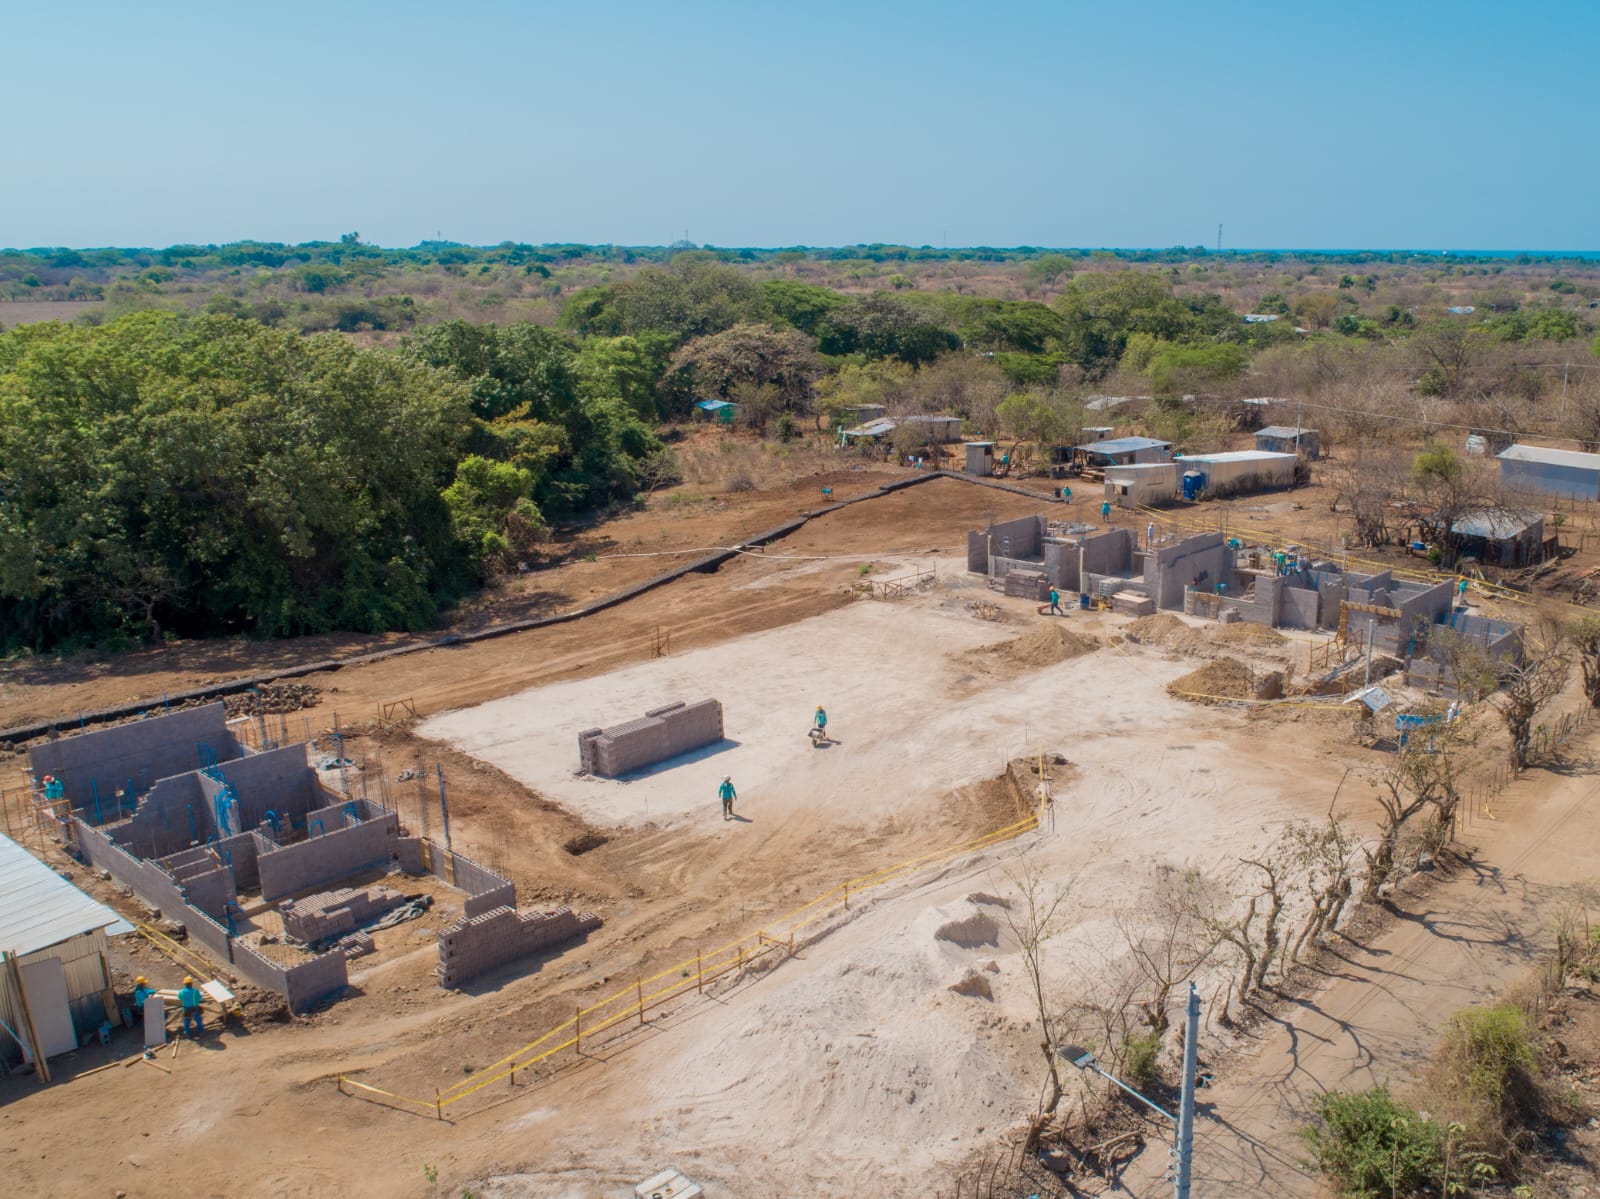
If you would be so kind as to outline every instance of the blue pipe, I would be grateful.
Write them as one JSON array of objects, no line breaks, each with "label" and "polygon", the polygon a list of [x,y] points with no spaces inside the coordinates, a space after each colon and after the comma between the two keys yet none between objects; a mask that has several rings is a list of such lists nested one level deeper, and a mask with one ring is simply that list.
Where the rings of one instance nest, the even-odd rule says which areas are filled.
[{"label": "blue pipe", "polygon": [[325,827],[321,818],[311,819],[307,827],[308,837],[312,836],[311,829],[314,828],[318,830],[317,836],[326,836]]},{"label": "blue pipe", "polygon": [[198,838],[192,804],[186,804],[186,808],[188,815],[191,843],[195,842]]},{"label": "blue pipe", "polygon": [[96,816],[96,826],[104,824],[101,802],[98,792],[97,781],[91,778],[91,786]]}]

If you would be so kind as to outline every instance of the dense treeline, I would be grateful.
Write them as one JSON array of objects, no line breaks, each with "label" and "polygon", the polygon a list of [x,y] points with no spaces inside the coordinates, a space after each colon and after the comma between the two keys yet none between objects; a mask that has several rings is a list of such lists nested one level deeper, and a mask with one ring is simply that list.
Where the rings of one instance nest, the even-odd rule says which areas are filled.
[{"label": "dense treeline", "polygon": [[[1588,343],[1594,331],[1586,296],[1600,272],[1565,264],[1513,277],[1496,264],[1467,266],[1479,304],[1447,308],[1436,281],[1413,295],[1394,266],[1322,276],[1323,265],[1295,259],[1301,280],[1271,292],[1236,290],[1243,255],[1123,262],[1051,252],[1001,260],[1025,294],[975,294],[959,273],[940,286],[899,273],[868,289],[828,285],[837,263],[818,251],[732,252],[531,247],[373,249],[353,237],[335,246],[52,252],[50,270],[174,272],[157,290],[203,269],[291,274],[301,295],[395,317],[352,322],[356,336],[304,331],[345,325],[289,318],[266,285],[216,287],[192,304],[87,312],[75,324],[37,323],[0,334],[0,645],[30,647],[235,630],[265,635],[420,627],[478,584],[531,558],[552,522],[629,501],[676,478],[678,463],[658,431],[689,417],[696,399],[732,399],[745,426],[782,439],[847,422],[862,404],[960,415],[971,431],[1048,443],[1077,437],[1091,392],[1154,396],[1135,427],[1192,449],[1218,448],[1229,427],[1214,401],[1246,394],[1288,395],[1320,407],[1327,441],[1347,432],[1378,441],[1393,427],[1554,431],[1600,445],[1600,368]],[[428,271],[538,280],[552,287],[544,322],[450,319],[392,289],[416,285],[421,255]],[[975,250],[929,260],[941,271],[983,261]],[[0,253],[0,276],[42,256]],[[326,299],[361,278],[374,285],[358,297]],[[1559,422],[1545,409],[1554,381],[1560,381]]]}]

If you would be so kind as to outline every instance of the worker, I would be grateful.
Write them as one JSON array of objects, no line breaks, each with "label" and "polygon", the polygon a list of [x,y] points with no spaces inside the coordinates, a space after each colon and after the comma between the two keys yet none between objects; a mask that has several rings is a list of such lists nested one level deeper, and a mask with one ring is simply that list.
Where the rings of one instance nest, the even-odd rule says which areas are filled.
[{"label": "worker", "polygon": [[1153,549],[1155,533],[1155,524],[1152,522],[1147,525],[1147,548]]},{"label": "worker", "polygon": [[[178,993],[178,999],[182,1012],[182,1028],[185,1036],[197,1036],[204,1032],[201,1008],[203,997],[195,984],[195,979],[191,976],[186,976],[183,981],[183,986]],[[191,1035],[191,1020],[195,1029]]]},{"label": "worker", "polygon": [[1049,610],[1051,614],[1058,615],[1064,615],[1059,605],[1059,595],[1058,591],[1055,587],[1051,587],[1048,594],[1049,598]]},{"label": "worker", "polygon": [[1072,499],[1072,493],[1070,487],[1063,485],[1060,492],[1061,497],[1064,502],[1070,503]]},{"label": "worker", "polygon": [[136,1012],[141,1012],[147,999],[155,994],[154,989],[149,986],[147,978],[139,975],[135,980],[135,984],[132,999],[132,1006]]},{"label": "worker", "polygon": [[44,795],[47,800],[56,800],[64,797],[64,785],[52,775],[46,775],[43,781]]},{"label": "worker", "polygon": [[733,814],[733,805],[737,796],[730,776],[724,776],[718,791],[719,797],[721,801],[724,820],[732,819]]},{"label": "worker", "polygon": [[822,705],[818,705],[815,710],[814,717],[814,728],[816,732],[825,736],[826,735],[827,715]]},{"label": "worker", "polygon": [[1465,577],[1460,577],[1458,585],[1459,606],[1464,610],[1468,605],[1467,594],[1469,583]]},{"label": "worker", "polygon": [[1103,501],[1101,507],[1101,511],[1103,523],[1109,523],[1111,516],[1111,505],[1109,501]]}]

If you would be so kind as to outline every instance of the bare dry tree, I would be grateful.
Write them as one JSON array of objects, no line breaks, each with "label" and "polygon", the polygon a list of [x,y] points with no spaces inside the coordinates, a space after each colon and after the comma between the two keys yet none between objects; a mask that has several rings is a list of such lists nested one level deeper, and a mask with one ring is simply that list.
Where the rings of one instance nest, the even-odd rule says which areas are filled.
[{"label": "bare dry tree", "polygon": [[1136,904],[1116,910],[1112,915],[1124,946],[1147,986],[1140,1005],[1150,1031],[1163,1035],[1169,1027],[1168,1009],[1173,992],[1189,981],[1211,959],[1223,937],[1208,923],[1204,913],[1212,909],[1209,881],[1197,870],[1162,864]]},{"label": "bare dry tree", "polygon": [[1500,665],[1500,692],[1489,701],[1500,715],[1510,737],[1510,764],[1513,772],[1520,772],[1528,766],[1535,717],[1564,690],[1570,673],[1570,660],[1563,630],[1557,620],[1548,617],[1541,619],[1534,644],[1524,646],[1521,661],[1504,660]]},{"label": "bare dry tree", "polygon": [[1475,728],[1472,719],[1462,715],[1453,721],[1433,723],[1411,731],[1388,767],[1370,780],[1381,815],[1377,842],[1361,848],[1367,865],[1364,898],[1376,901],[1383,886],[1403,873],[1398,853],[1403,830],[1412,818],[1427,810],[1435,826],[1449,828],[1459,802],[1459,771],[1464,749],[1474,742]]},{"label": "bare dry tree", "polygon": [[1035,1146],[1044,1128],[1056,1114],[1063,1091],[1055,1049],[1059,1042],[1056,1016],[1048,994],[1044,974],[1045,946],[1063,930],[1066,915],[1062,909],[1072,890],[1073,881],[1049,883],[1037,863],[1024,859],[1016,870],[1007,872],[1007,877],[1018,893],[1019,901],[1003,906],[1004,919],[1017,941],[1041,1033],[1040,1047],[1047,1069],[1047,1090],[1040,1108],[1030,1125],[1026,1143],[1030,1150]]},{"label": "bare dry tree", "polygon": [[1310,908],[1298,932],[1290,943],[1285,961],[1286,968],[1296,965],[1305,946],[1336,930],[1339,919],[1353,891],[1352,863],[1360,844],[1331,805],[1328,816],[1321,826],[1299,821],[1289,827],[1286,834],[1309,896]]}]

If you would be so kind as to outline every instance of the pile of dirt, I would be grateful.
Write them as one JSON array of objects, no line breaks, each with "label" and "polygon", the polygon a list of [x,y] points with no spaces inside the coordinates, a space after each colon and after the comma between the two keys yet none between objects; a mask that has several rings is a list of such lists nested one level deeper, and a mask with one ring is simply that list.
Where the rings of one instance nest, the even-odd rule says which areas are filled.
[{"label": "pile of dirt", "polygon": [[987,647],[977,653],[1003,662],[1008,665],[1025,668],[1044,667],[1095,651],[1101,643],[1092,636],[1074,633],[1063,623],[1042,624],[1023,636]]},{"label": "pile of dirt", "polygon": [[1253,698],[1254,682],[1250,668],[1232,658],[1220,657],[1168,684],[1167,692],[1177,698],[1203,703],[1212,703],[1220,700]]},{"label": "pile of dirt", "polygon": [[1249,650],[1269,652],[1285,648],[1289,641],[1276,631],[1263,625],[1241,622],[1193,627],[1170,613],[1159,613],[1134,620],[1122,630],[1128,640],[1161,648],[1173,653],[1194,657],[1210,657],[1221,647],[1242,648]]},{"label": "pile of dirt", "polygon": [[962,978],[948,987],[949,991],[968,997],[977,998],[993,1001],[993,992],[990,982],[984,975],[970,968]]}]

